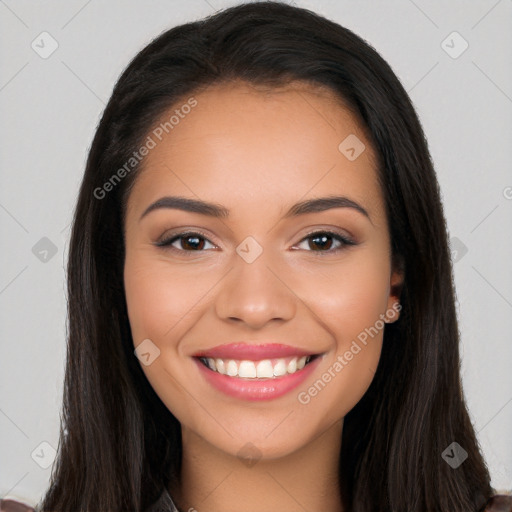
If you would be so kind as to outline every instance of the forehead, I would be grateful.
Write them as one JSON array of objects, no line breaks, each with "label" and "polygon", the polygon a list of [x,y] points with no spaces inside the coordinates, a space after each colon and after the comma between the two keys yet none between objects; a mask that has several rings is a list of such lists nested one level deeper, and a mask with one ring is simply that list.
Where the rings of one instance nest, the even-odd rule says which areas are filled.
[{"label": "forehead", "polygon": [[[150,135],[155,140],[155,146],[145,158],[128,202],[129,211],[131,202],[148,203],[169,192],[219,202],[236,209],[236,205],[288,204],[306,196],[350,193],[355,198],[368,203],[368,210],[382,208],[374,153],[363,127],[357,118],[331,90],[296,82],[280,88],[258,87],[244,83],[236,82],[212,86],[194,95],[195,107],[179,110],[191,98],[185,98],[159,119]],[[155,134],[160,134],[161,140]]]}]

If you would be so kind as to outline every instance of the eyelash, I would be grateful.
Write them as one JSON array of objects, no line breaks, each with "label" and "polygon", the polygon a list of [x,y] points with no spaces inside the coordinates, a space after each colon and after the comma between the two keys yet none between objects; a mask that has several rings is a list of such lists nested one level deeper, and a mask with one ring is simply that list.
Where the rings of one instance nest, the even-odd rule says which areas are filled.
[{"label": "eyelash", "polygon": [[[298,243],[300,244],[308,239],[316,237],[319,235],[326,235],[333,238],[342,244],[337,248],[324,251],[321,250],[317,251],[312,250],[306,251],[314,253],[321,257],[327,254],[335,254],[343,250],[348,246],[358,245],[352,238],[329,230],[318,230],[308,234]],[[214,245],[203,233],[196,231],[188,231],[176,234],[171,237],[158,242],[155,245],[164,249],[179,252],[188,256],[195,252],[204,252],[204,250],[191,250],[179,249],[171,245],[176,241],[181,239],[195,236],[197,238],[203,239]]]}]

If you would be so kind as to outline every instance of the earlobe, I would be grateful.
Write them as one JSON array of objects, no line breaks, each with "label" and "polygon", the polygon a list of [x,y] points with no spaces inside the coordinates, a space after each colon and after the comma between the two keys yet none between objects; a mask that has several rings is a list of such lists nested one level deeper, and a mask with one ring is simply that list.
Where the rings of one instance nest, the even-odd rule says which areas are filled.
[{"label": "earlobe", "polygon": [[392,305],[390,306],[389,306],[385,314],[384,322],[387,324],[393,323],[397,321],[399,319],[402,306],[398,300],[396,300],[390,304]]}]

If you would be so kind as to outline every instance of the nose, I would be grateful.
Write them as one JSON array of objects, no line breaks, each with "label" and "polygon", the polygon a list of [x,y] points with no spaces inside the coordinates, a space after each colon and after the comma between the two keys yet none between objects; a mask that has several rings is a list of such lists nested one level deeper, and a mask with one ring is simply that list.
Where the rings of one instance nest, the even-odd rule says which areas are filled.
[{"label": "nose", "polygon": [[237,255],[234,262],[234,268],[229,272],[221,284],[215,303],[215,310],[218,317],[223,320],[243,324],[252,329],[260,329],[272,321],[286,321],[292,319],[296,312],[298,298],[286,284],[287,279],[283,272],[279,272],[277,265],[273,264],[271,258],[265,257],[265,250],[262,255],[250,264]]}]

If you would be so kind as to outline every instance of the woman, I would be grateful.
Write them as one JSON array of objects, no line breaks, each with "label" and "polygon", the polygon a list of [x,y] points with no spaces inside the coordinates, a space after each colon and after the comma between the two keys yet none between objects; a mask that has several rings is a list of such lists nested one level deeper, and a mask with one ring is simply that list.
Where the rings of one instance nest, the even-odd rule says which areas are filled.
[{"label": "woman", "polygon": [[459,371],[458,335],[450,258],[439,190],[421,126],[404,89],[383,58],[352,32],[311,12],[283,4],[268,2],[235,6],[202,21],[169,29],[138,54],[119,79],[93,140],[74,218],[68,265],[69,337],[61,442],[49,489],[38,511],[134,510],[217,510],[446,511],[512,510],[511,498],[495,496],[463,399]]}]

